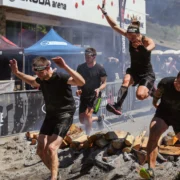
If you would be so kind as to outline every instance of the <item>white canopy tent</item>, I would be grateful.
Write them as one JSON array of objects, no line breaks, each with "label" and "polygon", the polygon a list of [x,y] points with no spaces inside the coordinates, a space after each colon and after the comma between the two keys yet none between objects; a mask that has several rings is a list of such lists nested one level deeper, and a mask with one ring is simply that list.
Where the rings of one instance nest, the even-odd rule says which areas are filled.
[{"label": "white canopy tent", "polygon": [[156,55],[162,55],[163,53],[163,51],[159,50],[153,50],[151,54]]}]

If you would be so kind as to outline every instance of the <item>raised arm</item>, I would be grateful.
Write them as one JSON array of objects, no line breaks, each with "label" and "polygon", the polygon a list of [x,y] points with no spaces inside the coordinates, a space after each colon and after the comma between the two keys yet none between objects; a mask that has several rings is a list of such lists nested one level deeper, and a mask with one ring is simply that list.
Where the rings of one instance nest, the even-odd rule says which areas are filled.
[{"label": "raised arm", "polygon": [[71,76],[68,81],[67,83],[73,85],[79,86],[83,86],[85,84],[85,80],[84,79],[79,73],[75,71],[67,65],[62,57],[56,57],[51,59],[61,68],[65,69],[70,76]]},{"label": "raised arm", "polygon": [[153,105],[156,109],[158,106],[158,102],[161,97],[162,97],[163,93],[164,89],[163,91],[162,85],[161,87],[160,85],[154,93],[153,98]]},{"label": "raised arm", "polygon": [[126,30],[125,30],[118,25],[116,23],[107,13],[104,9],[99,6],[99,7],[104,15],[107,21],[112,28],[117,32],[124,36],[126,36]]},{"label": "raised arm", "polygon": [[34,87],[37,87],[37,89],[40,85],[37,83],[35,79],[36,79],[35,77],[28,75],[25,74],[19,71],[18,68],[17,62],[14,58],[13,60],[10,60],[10,64],[9,65],[13,74],[19,78],[23,81],[30,85]]},{"label": "raised arm", "polygon": [[152,51],[155,47],[155,43],[154,42],[151,38],[145,37],[144,41],[146,48],[148,51]]}]

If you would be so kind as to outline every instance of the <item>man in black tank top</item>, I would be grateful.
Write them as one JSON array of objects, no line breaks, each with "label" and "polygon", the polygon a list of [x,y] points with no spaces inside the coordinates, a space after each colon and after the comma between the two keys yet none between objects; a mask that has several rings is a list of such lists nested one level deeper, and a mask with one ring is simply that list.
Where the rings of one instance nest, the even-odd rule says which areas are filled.
[{"label": "man in black tank top", "polygon": [[[153,100],[153,104],[156,109],[155,115],[154,116],[150,124],[150,131],[149,138],[147,146],[147,155],[149,167],[149,169],[147,169],[145,174],[148,176],[148,175],[152,176],[153,174],[153,169],[155,168],[157,155],[158,151],[158,147],[157,145],[160,138],[163,133],[171,126],[173,127],[176,137],[180,140],[180,71],[177,76],[178,77],[167,77],[162,79],[158,84],[157,89],[154,94]],[[140,170],[140,175],[145,178],[144,175],[144,170]]]},{"label": "man in black tank top", "polygon": [[81,75],[69,67],[61,57],[56,57],[52,59],[59,67],[64,69],[68,74],[58,73],[54,72],[50,66],[49,60],[44,57],[38,57],[34,59],[33,67],[32,68],[37,76],[37,78],[23,73],[18,70],[17,61],[14,59],[10,61],[10,66],[12,71],[16,76],[30,85],[37,88],[41,89],[44,97],[46,108],[46,116],[40,131],[38,139],[37,153],[40,157],[45,165],[48,167],[51,172],[51,179],[57,179],[59,163],[57,151],[61,145],[63,140],[73,121],[73,116],[75,112],[75,102],[72,94],[71,85],[84,86],[85,82]]},{"label": "man in black tank top", "polygon": [[121,107],[126,97],[128,92],[128,89],[131,85],[136,86],[138,83],[138,89],[137,87],[136,95],[137,99],[142,100],[146,99],[148,96],[153,94],[154,88],[155,74],[154,74],[150,60],[151,60],[151,51],[154,49],[155,45],[152,39],[151,39],[140,34],[140,29],[139,31],[140,23],[134,16],[132,20],[132,21],[127,30],[127,31],[118,26],[111,17],[109,17],[106,11],[102,8],[100,8],[110,26],[120,34],[128,38],[129,42],[129,50],[131,58],[131,67],[126,70],[126,74],[123,80],[123,82],[118,93],[117,103],[113,104],[107,104],[106,109],[111,112],[117,115],[121,115],[122,114],[121,109]]},{"label": "man in black tank top", "polygon": [[106,86],[106,72],[104,68],[99,64],[96,61],[96,50],[93,48],[87,48],[85,51],[85,58],[86,62],[82,64],[78,65],[77,72],[82,75],[86,82],[84,86],[80,87],[78,87],[78,89],[76,93],[79,97],[80,95],[79,116],[80,122],[85,125],[86,133],[88,136],[91,132],[92,126],[92,122],[95,121],[98,123],[99,129],[103,129],[103,117],[101,116],[96,116],[92,117],[92,115],[94,111],[94,103],[101,92]]}]

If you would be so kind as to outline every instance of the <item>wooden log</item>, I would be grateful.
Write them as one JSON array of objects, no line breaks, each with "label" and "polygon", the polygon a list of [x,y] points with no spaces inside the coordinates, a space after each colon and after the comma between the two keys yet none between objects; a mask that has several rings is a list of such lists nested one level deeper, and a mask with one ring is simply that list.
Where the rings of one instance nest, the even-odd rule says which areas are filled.
[{"label": "wooden log", "polygon": [[111,143],[113,148],[116,149],[122,149],[122,148],[124,145],[124,139],[114,139],[116,140],[112,140]]},{"label": "wooden log", "polygon": [[127,133],[128,132],[122,131],[110,131],[105,134],[105,139],[108,140],[122,139],[124,139],[126,137]]},{"label": "wooden log", "polygon": [[109,144],[109,143],[106,139],[102,138],[101,138],[97,140],[96,139],[95,143],[98,147],[102,148]]},{"label": "wooden log", "polygon": [[133,150],[135,153],[138,159],[138,161],[140,165],[144,165],[146,163],[147,159],[147,152],[143,150],[141,151],[133,149]]},{"label": "wooden log", "polygon": [[71,144],[73,140],[78,138],[86,134],[85,133],[84,131],[81,132],[73,134],[67,134],[64,138],[65,141],[69,144]]},{"label": "wooden log", "polygon": [[93,143],[97,140],[103,137],[104,135],[104,133],[103,132],[100,132],[96,133],[92,135],[89,137],[88,138],[89,143]]},{"label": "wooden log", "polygon": [[149,138],[148,137],[144,137],[141,145],[141,149],[146,150],[147,149],[147,145]]},{"label": "wooden log", "polygon": [[33,139],[38,139],[39,135],[39,133],[37,134],[33,134]]},{"label": "wooden log", "polygon": [[69,146],[67,142],[64,140],[63,141],[60,147],[60,149],[61,149],[65,148]]},{"label": "wooden log", "polygon": [[117,151],[112,145],[111,143],[107,149],[107,153],[108,155],[112,155],[116,154]]},{"label": "wooden log", "polygon": [[122,152],[130,153],[132,149],[131,147],[126,147],[122,149]]},{"label": "wooden log", "polygon": [[83,134],[83,135],[74,139],[73,139],[72,143],[77,142],[82,143],[88,140],[87,136],[88,137],[86,134]]},{"label": "wooden log", "polygon": [[140,149],[142,143],[142,139],[146,133],[146,131],[143,131],[142,133],[135,138],[132,146],[133,149],[138,150]]},{"label": "wooden log", "polygon": [[169,155],[180,155],[180,147],[171,146],[167,146],[161,145],[159,147],[159,153]]},{"label": "wooden log", "polygon": [[175,136],[165,136],[163,139],[163,144],[167,146],[173,146],[178,140],[179,139]]},{"label": "wooden log", "polygon": [[73,139],[71,143],[70,142],[70,147],[77,150],[81,147],[79,146],[83,146],[83,143],[86,141],[88,141],[87,137],[89,137],[87,135],[83,134],[83,135],[77,138]]},{"label": "wooden log", "polygon": [[37,143],[37,139],[31,139],[31,141],[30,145],[36,145]]},{"label": "wooden log", "polygon": [[26,132],[26,138],[29,139],[33,139],[34,136],[39,135],[39,131],[30,131]]},{"label": "wooden log", "polygon": [[174,132],[168,132],[167,135],[168,136],[172,137],[176,135],[175,134]]},{"label": "wooden log", "polygon": [[132,145],[134,141],[134,136],[130,134],[128,135],[127,136],[125,140],[125,144],[128,146],[132,146]]},{"label": "wooden log", "polygon": [[78,134],[84,131],[81,129],[81,128],[74,124],[72,124],[67,133],[67,135],[77,134],[76,133]]}]

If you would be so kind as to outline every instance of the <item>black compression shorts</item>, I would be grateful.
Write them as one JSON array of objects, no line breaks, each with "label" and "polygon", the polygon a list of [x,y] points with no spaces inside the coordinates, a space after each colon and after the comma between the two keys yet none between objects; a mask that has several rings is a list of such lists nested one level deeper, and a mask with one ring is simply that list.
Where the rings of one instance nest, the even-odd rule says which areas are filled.
[{"label": "black compression shorts", "polygon": [[138,84],[140,86],[145,86],[150,90],[152,90],[154,86],[155,78],[155,74],[152,72],[148,72],[145,74],[138,74],[135,72],[130,68],[129,67],[126,71],[126,74],[130,74],[132,77],[134,82],[133,86],[136,86]]},{"label": "black compression shorts", "polygon": [[162,108],[157,108],[156,112],[154,117],[160,118],[160,119],[164,120],[164,121],[168,126],[172,126],[175,133],[178,134],[176,133],[180,132],[180,118],[179,120],[180,115],[179,113],[177,114],[176,112],[176,114],[171,111],[160,109]]},{"label": "black compression shorts", "polygon": [[63,138],[64,138],[69,129],[73,122],[73,117],[76,108],[75,107],[72,111],[68,111],[63,113],[50,114],[47,113],[44,121],[40,130],[40,134],[41,134],[52,136],[50,135],[55,134]]},{"label": "black compression shorts", "polygon": [[94,95],[90,97],[81,97],[80,100],[79,110],[79,114],[82,113],[84,113],[88,107],[90,108],[94,108],[94,103],[96,99],[96,96]]}]

